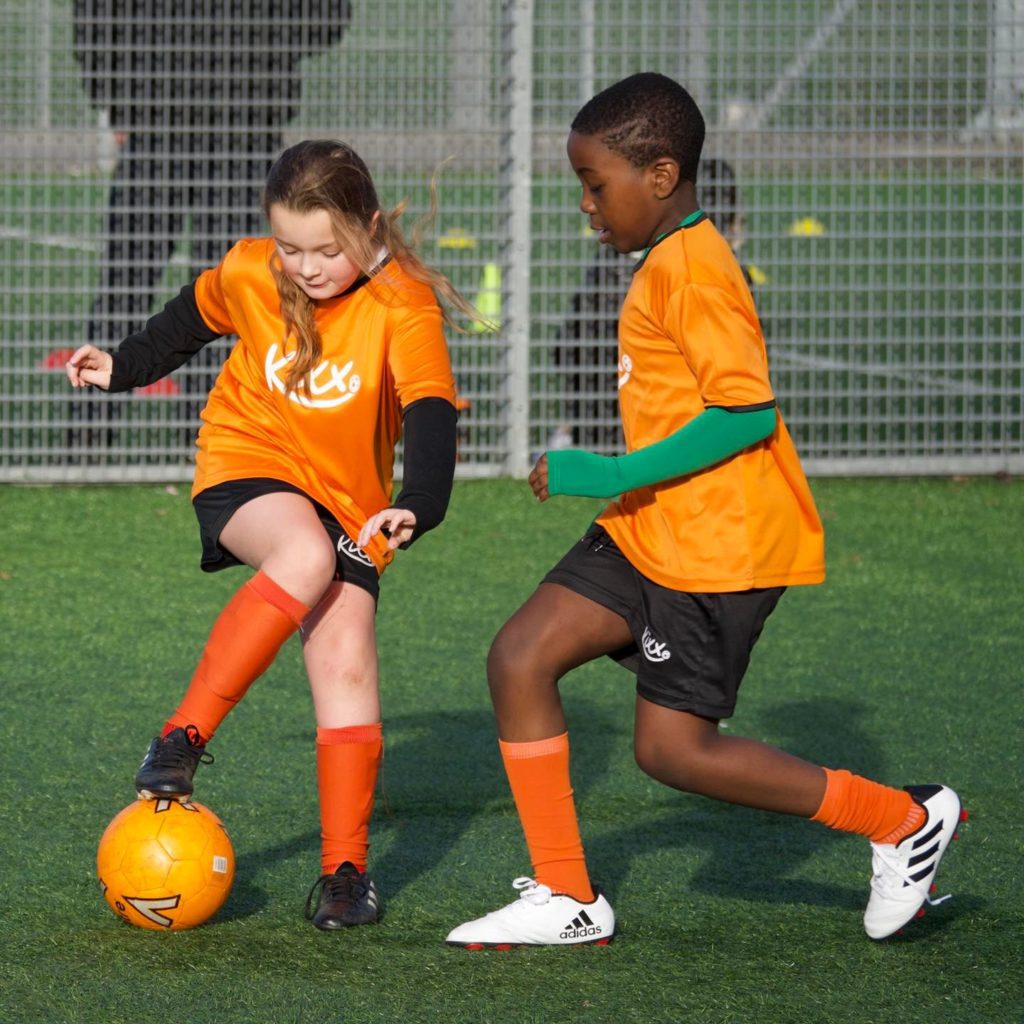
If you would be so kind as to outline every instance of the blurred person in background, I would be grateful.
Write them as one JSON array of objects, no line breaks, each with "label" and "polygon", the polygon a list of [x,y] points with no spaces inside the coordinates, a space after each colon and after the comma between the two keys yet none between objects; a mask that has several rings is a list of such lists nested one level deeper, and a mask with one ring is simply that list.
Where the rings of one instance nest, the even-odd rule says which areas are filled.
[{"label": "blurred person in background", "polygon": [[[299,112],[302,92],[300,61],[339,42],[352,17],[351,0],[179,0],[74,0],[74,51],[90,103],[99,110],[118,143],[118,157],[108,198],[99,285],[87,329],[87,341],[102,346],[142,330],[173,252],[186,236],[190,239],[190,278],[215,265],[233,240],[262,234],[258,197],[271,163],[283,147],[282,129]],[[73,403],[68,443],[74,449],[112,447],[120,406],[86,395]],[[202,352],[182,380],[184,393],[175,418],[188,424],[175,438],[174,447],[191,448],[199,411],[224,355],[218,346]]]}]

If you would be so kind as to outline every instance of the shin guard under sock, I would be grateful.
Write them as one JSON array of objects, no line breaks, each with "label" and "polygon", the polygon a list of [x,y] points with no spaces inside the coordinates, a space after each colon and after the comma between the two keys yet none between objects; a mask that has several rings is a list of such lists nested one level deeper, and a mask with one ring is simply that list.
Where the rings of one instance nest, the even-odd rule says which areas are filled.
[{"label": "shin guard under sock", "polygon": [[536,880],[556,892],[567,894],[582,902],[591,902],[594,898],[583,851],[570,779],[568,734],[533,742],[518,743],[499,741],[499,746],[523,829]]},{"label": "shin guard under sock", "polygon": [[906,791],[882,785],[844,770],[833,770],[826,768],[826,791],[820,807],[811,819],[832,828],[864,835],[874,842],[894,843],[915,829],[925,817],[925,812]]},{"label": "shin guard under sock", "polygon": [[182,702],[165,726],[164,735],[175,728],[195,724],[204,742],[210,739],[224,718],[244,695],[251,683],[269,667],[283,644],[297,629],[310,610],[307,606],[293,597],[261,571],[239,589],[219,615],[211,631],[205,648]]},{"label": "shin guard under sock", "polygon": [[369,845],[369,827],[382,751],[382,724],[317,729],[317,769],[321,818],[321,867],[324,874],[333,873],[342,862],[349,861],[361,872],[366,870]]}]

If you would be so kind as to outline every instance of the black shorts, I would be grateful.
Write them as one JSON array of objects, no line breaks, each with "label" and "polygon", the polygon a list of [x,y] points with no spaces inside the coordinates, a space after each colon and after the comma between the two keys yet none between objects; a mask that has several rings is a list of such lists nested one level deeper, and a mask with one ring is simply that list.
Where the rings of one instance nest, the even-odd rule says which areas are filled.
[{"label": "black shorts", "polygon": [[635,569],[602,526],[594,525],[544,578],[544,582],[559,584],[613,611],[627,621],[634,643],[608,655],[637,675],[637,694],[652,703],[714,719],[731,717],[735,707],[738,689],[749,663],[751,651],[767,619],[786,588],[780,587],[721,593],[692,593],[665,588],[644,576]]},{"label": "black shorts", "polygon": [[337,557],[336,579],[353,584],[367,591],[377,600],[379,593],[379,575],[373,561],[359,549],[330,512],[294,485],[270,478],[249,478],[222,483],[201,491],[192,501],[198,521],[202,546],[201,568],[208,573],[243,564],[220,544],[219,537],[228,520],[242,505],[259,496],[279,492],[295,493],[307,498],[317,511],[320,520],[335,546]]}]

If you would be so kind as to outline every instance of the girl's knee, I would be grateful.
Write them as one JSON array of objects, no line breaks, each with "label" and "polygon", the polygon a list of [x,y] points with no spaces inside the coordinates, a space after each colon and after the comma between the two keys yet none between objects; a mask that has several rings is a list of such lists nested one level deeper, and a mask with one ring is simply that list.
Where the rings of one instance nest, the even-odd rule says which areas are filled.
[{"label": "girl's knee", "polygon": [[288,543],[271,554],[264,562],[263,569],[282,586],[297,598],[313,607],[328,590],[337,572],[337,556],[329,536],[325,533],[321,536],[309,534],[294,538]]}]

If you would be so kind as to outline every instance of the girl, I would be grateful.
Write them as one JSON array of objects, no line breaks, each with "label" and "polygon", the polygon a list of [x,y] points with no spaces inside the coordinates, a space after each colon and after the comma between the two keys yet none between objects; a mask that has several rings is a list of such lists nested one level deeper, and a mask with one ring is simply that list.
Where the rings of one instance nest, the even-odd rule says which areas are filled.
[{"label": "girl", "polygon": [[[201,567],[208,573],[242,563],[256,570],[217,618],[184,699],[152,742],[134,781],[142,798],[188,798],[198,762],[213,760],[204,749],[222,721],[293,633],[299,631],[317,722],[316,752],[322,828],[321,873],[307,900],[306,913],[316,927],[327,930],[374,922],[382,911],[376,888],[367,873],[368,829],[383,743],[374,624],[379,576],[395,553],[443,520],[451,492],[456,450],[455,393],[438,298],[472,318],[477,315],[446,279],[420,262],[397,225],[403,207],[384,213],[364,161],[343,142],[305,141],[285,151],[269,172],[263,203],[272,237],[240,240],[215,269],[205,271],[112,355],[85,344],[66,363],[71,386],[121,391],[155,382],[221,335],[239,335],[203,410],[192,496],[202,539]],[[394,447],[401,433],[405,436],[404,489],[391,501]]]}]

